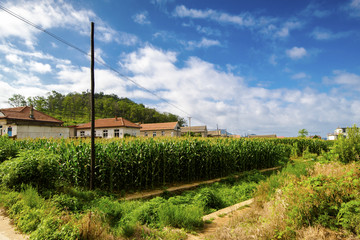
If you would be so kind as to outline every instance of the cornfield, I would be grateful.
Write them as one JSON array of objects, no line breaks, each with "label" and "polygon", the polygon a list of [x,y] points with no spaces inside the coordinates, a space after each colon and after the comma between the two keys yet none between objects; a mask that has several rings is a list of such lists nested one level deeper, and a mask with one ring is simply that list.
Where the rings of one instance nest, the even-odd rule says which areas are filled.
[{"label": "cornfield", "polygon": [[[273,167],[288,161],[294,143],[298,148],[298,143],[293,140],[251,139],[227,139],[173,138],[131,138],[127,139],[96,140],[95,186],[103,190],[113,191],[147,189],[153,188],[175,183],[212,179],[254,169],[259,169]],[[60,140],[38,139],[36,140],[22,140],[14,141],[18,149],[34,149],[44,149],[60,155],[61,161],[59,165],[61,169],[61,178],[73,186],[88,188],[90,173],[90,140]],[[327,146],[323,144],[321,140],[307,140],[300,143],[309,146],[315,151],[326,150]]]}]

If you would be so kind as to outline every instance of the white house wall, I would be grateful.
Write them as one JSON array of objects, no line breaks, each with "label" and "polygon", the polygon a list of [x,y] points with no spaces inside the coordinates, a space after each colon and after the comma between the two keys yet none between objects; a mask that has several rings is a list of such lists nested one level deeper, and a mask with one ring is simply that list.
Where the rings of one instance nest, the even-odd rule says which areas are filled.
[{"label": "white house wall", "polygon": [[[103,130],[108,130],[108,137],[106,138],[114,138],[115,136],[115,129],[119,129],[119,136],[120,138],[124,137],[125,134],[128,134],[132,136],[140,136],[140,130],[136,128],[122,128],[116,127],[118,128],[96,128],[95,131],[95,136],[98,137],[103,137]],[[77,132],[77,137],[81,137],[81,132],[84,131],[84,137],[90,137],[91,135],[91,129],[79,129],[75,132]]]}]

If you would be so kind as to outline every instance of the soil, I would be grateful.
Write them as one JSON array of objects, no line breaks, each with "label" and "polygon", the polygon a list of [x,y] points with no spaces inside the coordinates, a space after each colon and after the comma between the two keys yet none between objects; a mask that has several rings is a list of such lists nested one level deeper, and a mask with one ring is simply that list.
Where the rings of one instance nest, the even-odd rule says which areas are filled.
[{"label": "soil", "polygon": [[17,232],[14,230],[14,226],[11,224],[11,220],[6,216],[4,210],[2,209],[0,209],[0,240],[24,240],[28,239],[28,236],[26,236]]}]

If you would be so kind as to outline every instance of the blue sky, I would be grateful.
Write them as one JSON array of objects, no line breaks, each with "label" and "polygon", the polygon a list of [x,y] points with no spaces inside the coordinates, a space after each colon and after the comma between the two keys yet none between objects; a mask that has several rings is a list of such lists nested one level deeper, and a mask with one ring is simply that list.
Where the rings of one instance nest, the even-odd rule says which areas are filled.
[{"label": "blue sky", "polygon": [[[161,99],[138,87],[130,81],[100,64],[96,64],[96,91],[126,97],[164,112],[170,112],[186,118],[192,116],[192,125],[207,125],[209,129],[220,127],[236,134],[276,134],[280,136],[296,136],[300,129],[305,128],[312,134],[319,134],[324,137],[338,126],[345,127],[360,122],[360,58],[360,0],[328,1],[308,1],[304,0],[280,1],[257,0],[251,1],[219,0],[81,0],[63,1],[41,0],[12,0],[0,2],[6,8],[87,52],[90,48],[90,21],[95,22],[95,45],[96,57],[136,83],[151,91]],[[44,95],[53,90],[63,93],[87,91],[90,87],[90,65],[88,57],[14,17],[0,9],[0,107],[8,107],[7,100],[14,94],[21,94],[27,97],[31,96]]]}]

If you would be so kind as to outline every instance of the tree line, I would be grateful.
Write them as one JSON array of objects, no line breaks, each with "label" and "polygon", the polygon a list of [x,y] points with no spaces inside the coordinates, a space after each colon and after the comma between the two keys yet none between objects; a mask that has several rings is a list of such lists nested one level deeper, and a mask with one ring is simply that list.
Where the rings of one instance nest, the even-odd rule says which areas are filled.
[{"label": "tree line", "polygon": [[[74,125],[91,121],[90,120],[90,92],[81,92],[83,93],[72,92],[65,95],[55,91],[51,91],[45,96],[25,97],[19,94],[15,94],[7,100],[12,107],[28,106],[32,105],[37,110],[63,121],[65,125]],[[155,109],[146,107],[142,104],[139,104],[127,98],[121,98],[114,94],[105,94],[102,92],[98,93],[95,93],[95,119],[104,118],[122,117],[133,122],[150,123],[171,122],[178,121],[181,126],[185,125],[185,120],[179,116],[169,113],[160,113]]]}]

